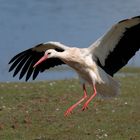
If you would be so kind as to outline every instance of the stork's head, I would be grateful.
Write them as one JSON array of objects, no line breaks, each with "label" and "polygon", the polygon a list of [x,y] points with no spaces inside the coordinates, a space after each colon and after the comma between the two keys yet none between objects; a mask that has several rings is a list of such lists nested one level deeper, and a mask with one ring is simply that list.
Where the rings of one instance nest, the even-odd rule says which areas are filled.
[{"label": "stork's head", "polygon": [[35,67],[46,60],[50,58],[52,58],[56,57],[56,53],[57,53],[54,49],[50,49],[46,51],[43,57],[38,60],[33,67]]},{"label": "stork's head", "polygon": [[46,51],[44,55],[45,56],[47,56],[47,58],[52,58],[56,56],[56,51],[54,49],[50,49]]}]

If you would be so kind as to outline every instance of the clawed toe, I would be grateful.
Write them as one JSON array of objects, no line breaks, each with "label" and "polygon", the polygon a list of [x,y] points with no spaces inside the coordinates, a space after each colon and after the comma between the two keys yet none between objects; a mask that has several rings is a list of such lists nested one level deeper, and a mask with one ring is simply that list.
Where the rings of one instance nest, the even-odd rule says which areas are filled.
[{"label": "clawed toe", "polygon": [[66,117],[72,114],[73,107],[69,107],[71,108],[68,108],[64,114],[65,118]]},{"label": "clawed toe", "polygon": [[88,109],[88,105],[86,104],[85,103],[82,109],[82,111],[86,111],[84,110]]}]

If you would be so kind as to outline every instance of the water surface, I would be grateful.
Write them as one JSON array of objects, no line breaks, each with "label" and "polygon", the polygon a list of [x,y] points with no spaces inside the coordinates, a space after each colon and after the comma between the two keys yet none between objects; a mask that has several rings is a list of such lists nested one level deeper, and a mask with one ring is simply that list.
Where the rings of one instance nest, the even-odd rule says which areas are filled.
[{"label": "water surface", "polygon": [[[0,45],[1,49],[0,54],[0,81],[17,81],[19,78],[12,78],[11,74],[8,73],[8,62],[13,56],[19,52],[31,47],[41,42],[54,41],[59,41],[66,44],[70,46],[85,47],[89,46],[93,42],[102,35],[115,23],[125,18],[136,16],[140,14],[140,0],[119,0],[115,1],[111,0],[69,0],[71,1],[65,0],[0,0]],[[75,73],[70,70],[57,73],[55,70],[55,77],[53,72],[49,72],[49,74],[44,73],[38,76],[38,80],[57,78],[66,77],[75,77]],[[138,54],[130,61],[129,65],[136,66],[140,66],[140,53],[136,53]]]}]

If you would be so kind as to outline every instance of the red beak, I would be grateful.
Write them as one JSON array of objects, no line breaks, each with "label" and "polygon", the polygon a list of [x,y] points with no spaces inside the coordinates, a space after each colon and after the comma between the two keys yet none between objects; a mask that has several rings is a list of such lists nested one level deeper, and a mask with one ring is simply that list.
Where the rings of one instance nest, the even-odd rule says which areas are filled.
[{"label": "red beak", "polygon": [[34,68],[38,65],[44,61],[48,58],[48,55],[44,55],[41,59],[40,57],[40,60],[36,62],[34,66],[32,67]]}]

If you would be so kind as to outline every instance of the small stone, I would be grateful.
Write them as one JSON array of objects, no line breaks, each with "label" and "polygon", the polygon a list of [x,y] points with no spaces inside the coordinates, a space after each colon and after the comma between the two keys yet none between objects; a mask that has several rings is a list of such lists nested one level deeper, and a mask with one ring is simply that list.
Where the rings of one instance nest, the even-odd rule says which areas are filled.
[{"label": "small stone", "polygon": [[127,105],[129,103],[126,102],[123,104]]},{"label": "small stone", "polygon": [[109,135],[105,134],[103,135],[106,137]]}]

